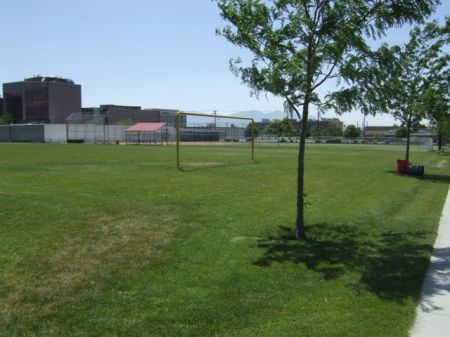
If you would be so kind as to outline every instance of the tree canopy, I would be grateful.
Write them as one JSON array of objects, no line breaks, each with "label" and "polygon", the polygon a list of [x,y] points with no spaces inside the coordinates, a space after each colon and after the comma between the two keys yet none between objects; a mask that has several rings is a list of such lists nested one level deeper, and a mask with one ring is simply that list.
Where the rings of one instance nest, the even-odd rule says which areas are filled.
[{"label": "tree canopy", "polygon": [[339,137],[343,136],[343,130],[340,124],[340,123],[331,122],[328,126],[321,128],[323,127],[310,127],[308,131],[311,136],[322,136],[335,137]]},{"label": "tree canopy", "polygon": [[449,98],[450,82],[450,78],[449,76],[446,87],[435,88],[433,87],[428,88],[424,93],[422,97],[422,107],[426,116],[430,121],[430,125],[438,135],[438,150],[440,151],[443,149],[444,139],[450,136],[450,102]]},{"label": "tree canopy", "polygon": [[295,131],[293,126],[291,122],[290,122],[288,118],[285,118],[280,121],[281,120],[277,120],[273,121],[266,126],[265,131],[268,135],[269,134],[275,135],[279,137],[284,136],[293,136]]},{"label": "tree canopy", "polygon": [[443,144],[443,138],[450,136],[450,57],[443,47],[439,52],[439,48],[443,45],[448,45],[450,41],[450,18],[446,18],[445,26],[441,27],[437,26],[435,22],[427,27],[430,32],[431,38],[435,43],[432,45],[437,51],[437,58],[434,58],[435,65],[431,77],[427,78],[425,85],[426,88],[421,96],[422,113],[430,120],[432,126],[438,134],[438,146],[441,151]]},{"label": "tree canopy", "polygon": [[449,113],[448,106],[448,96],[450,72],[449,64],[450,58],[443,48],[448,42],[448,37],[450,26],[450,20],[447,18],[447,23],[441,27],[435,22],[429,23],[422,27],[414,27],[410,33],[410,40],[402,47],[394,46],[388,49],[385,45],[379,50],[388,51],[392,58],[391,67],[383,69],[387,80],[383,89],[390,113],[405,126],[407,141],[405,159],[409,161],[409,140],[411,132],[420,122],[423,118],[427,117],[439,121]]},{"label": "tree canopy", "polygon": [[329,79],[335,78],[343,85],[338,91],[329,94],[325,107],[334,107],[340,111],[347,111],[358,106],[365,112],[375,112],[385,109],[377,89],[377,84],[382,78],[377,66],[366,67],[370,60],[380,64],[384,61],[372,52],[366,40],[380,38],[389,28],[408,23],[420,22],[433,11],[438,0],[339,0],[331,1],[319,0],[216,0],[223,19],[228,23],[218,32],[234,45],[247,49],[253,54],[250,64],[245,65],[239,57],[230,61],[232,71],[257,94],[261,92],[269,92],[284,99],[286,103],[302,121],[301,128],[298,160],[296,237],[304,237],[304,166],[305,140],[310,104],[318,104],[322,101],[316,90]]},{"label": "tree canopy", "polygon": [[245,137],[247,138],[251,138],[252,136],[257,137],[259,134],[259,130],[256,128],[254,128],[254,124],[255,123],[251,122],[246,126],[244,133]]},{"label": "tree canopy", "polygon": [[361,133],[361,129],[357,127],[354,125],[349,125],[345,128],[344,132],[344,136],[346,137],[353,138],[360,137]]}]

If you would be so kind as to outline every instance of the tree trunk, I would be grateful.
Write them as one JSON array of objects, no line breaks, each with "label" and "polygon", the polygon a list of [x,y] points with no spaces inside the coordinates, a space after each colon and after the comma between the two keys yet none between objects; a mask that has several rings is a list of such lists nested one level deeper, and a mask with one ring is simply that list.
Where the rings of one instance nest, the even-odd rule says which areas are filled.
[{"label": "tree trunk", "polygon": [[409,116],[407,123],[407,138],[406,151],[405,160],[409,161],[410,142],[411,126],[411,116]]},{"label": "tree trunk", "polygon": [[295,234],[296,238],[305,238],[304,207],[304,192],[305,148],[306,134],[308,126],[308,122],[309,104],[311,100],[312,93],[313,73],[314,75],[313,64],[313,58],[314,36],[310,34],[308,48],[306,76],[306,83],[305,94],[303,104],[301,123],[300,141],[299,144],[297,180],[297,206],[296,227]]},{"label": "tree trunk", "polygon": [[300,137],[298,158],[297,197],[297,208],[296,227],[295,234],[296,238],[305,238],[304,223],[304,170],[305,148],[305,144],[307,128],[309,107],[309,96],[307,93],[303,106],[301,128]]},{"label": "tree trunk", "polygon": [[442,150],[443,142],[443,133],[439,131],[438,134],[438,151],[440,152]]}]

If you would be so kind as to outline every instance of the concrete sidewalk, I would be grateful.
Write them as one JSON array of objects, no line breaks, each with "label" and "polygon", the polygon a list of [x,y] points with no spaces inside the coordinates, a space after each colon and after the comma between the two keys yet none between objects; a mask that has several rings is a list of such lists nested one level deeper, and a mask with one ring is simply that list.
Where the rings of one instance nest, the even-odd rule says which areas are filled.
[{"label": "concrete sidewalk", "polygon": [[421,297],[417,312],[416,321],[410,333],[411,337],[450,337],[450,190],[449,190],[440,221],[440,225],[427,275],[423,285]]}]

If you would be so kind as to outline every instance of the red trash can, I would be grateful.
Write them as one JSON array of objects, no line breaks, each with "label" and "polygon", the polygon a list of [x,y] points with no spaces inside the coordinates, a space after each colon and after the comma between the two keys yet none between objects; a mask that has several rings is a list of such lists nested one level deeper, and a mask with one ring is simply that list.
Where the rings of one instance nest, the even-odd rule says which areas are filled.
[{"label": "red trash can", "polygon": [[397,173],[401,174],[406,173],[409,165],[409,161],[407,160],[397,160]]}]

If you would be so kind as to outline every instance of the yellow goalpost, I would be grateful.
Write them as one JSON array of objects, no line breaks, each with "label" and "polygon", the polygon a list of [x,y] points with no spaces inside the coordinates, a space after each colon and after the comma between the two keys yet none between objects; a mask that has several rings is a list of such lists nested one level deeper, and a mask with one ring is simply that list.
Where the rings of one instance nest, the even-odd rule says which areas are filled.
[{"label": "yellow goalpost", "polygon": [[251,138],[251,158],[252,162],[254,161],[255,139],[255,124],[253,118],[232,116],[204,114],[202,113],[196,113],[179,111],[176,115],[176,151],[177,169],[180,169],[180,136],[181,132],[180,117],[184,115],[185,116],[209,117],[213,119],[216,118],[246,120],[250,121],[252,126],[251,131],[252,131]]}]

